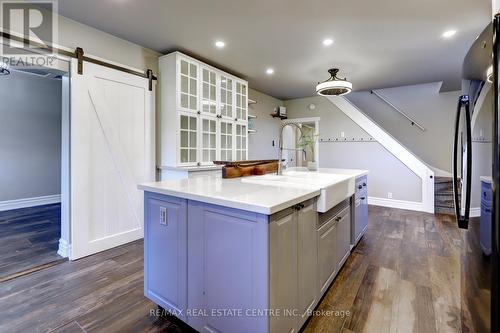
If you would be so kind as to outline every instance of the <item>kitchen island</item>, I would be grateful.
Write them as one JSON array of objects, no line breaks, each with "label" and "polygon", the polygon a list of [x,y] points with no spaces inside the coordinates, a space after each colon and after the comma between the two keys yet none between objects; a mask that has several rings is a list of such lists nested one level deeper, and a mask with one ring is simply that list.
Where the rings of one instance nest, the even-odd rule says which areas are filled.
[{"label": "kitchen island", "polygon": [[[320,177],[325,180],[304,182],[290,177],[261,179],[261,183],[210,176],[143,184],[138,187],[145,192],[145,296],[200,332],[296,332],[301,328],[350,254],[350,198],[355,192],[355,174],[327,176],[323,172],[318,176],[304,173],[298,176]],[[329,209],[323,213],[318,213],[317,202],[322,196]],[[331,197],[331,188],[340,190],[343,195]]]}]

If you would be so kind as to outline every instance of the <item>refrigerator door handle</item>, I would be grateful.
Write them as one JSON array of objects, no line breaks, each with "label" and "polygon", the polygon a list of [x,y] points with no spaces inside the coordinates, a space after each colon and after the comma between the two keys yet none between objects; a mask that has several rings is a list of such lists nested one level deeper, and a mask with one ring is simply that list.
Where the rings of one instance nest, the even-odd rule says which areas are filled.
[{"label": "refrigerator door handle", "polygon": [[[470,211],[471,179],[472,157],[471,120],[469,110],[469,98],[466,94],[459,98],[457,109],[455,124],[454,142],[453,163],[453,187],[455,210],[456,217],[459,228],[466,229],[468,228],[469,215]],[[462,158],[463,151],[460,148],[460,157],[458,154],[458,144],[461,114],[463,109],[465,109],[467,140],[467,144],[466,167],[467,165],[465,184],[465,211],[463,216],[462,213],[461,201],[459,198],[458,159],[458,158]]]}]

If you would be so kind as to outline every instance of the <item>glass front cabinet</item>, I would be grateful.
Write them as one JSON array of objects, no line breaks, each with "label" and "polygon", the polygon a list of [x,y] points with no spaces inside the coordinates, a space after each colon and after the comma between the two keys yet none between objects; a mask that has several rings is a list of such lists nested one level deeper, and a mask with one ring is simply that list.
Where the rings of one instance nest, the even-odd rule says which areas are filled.
[{"label": "glass front cabinet", "polygon": [[161,166],[174,167],[212,165],[215,160],[231,161],[236,160],[246,160],[248,155],[248,83],[245,81],[179,52],[174,52],[160,58],[160,76],[161,103],[160,122],[161,126],[160,141],[160,150]]}]

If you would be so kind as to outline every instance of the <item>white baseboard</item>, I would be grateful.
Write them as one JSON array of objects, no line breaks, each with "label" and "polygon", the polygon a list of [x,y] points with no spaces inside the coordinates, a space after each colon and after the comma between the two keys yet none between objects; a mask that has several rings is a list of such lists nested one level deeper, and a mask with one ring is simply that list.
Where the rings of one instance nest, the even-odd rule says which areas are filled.
[{"label": "white baseboard", "polygon": [[57,253],[61,256],[69,259],[71,250],[71,246],[67,241],[67,240],[60,238],[59,241],[59,247]]},{"label": "white baseboard", "polygon": [[469,216],[472,217],[480,217],[481,215],[481,208],[479,207],[473,207],[475,208],[470,208],[470,212]]},{"label": "white baseboard", "polygon": [[4,211],[9,210],[23,208],[32,207],[50,204],[59,203],[61,202],[61,195],[59,194],[57,195],[53,195],[38,197],[20,199],[4,201],[0,202],[0,211]]},{"label": "white baseboard", "polygon": [[378,206],[393,208],[408,210],[419,211],[425,212],[425,210],[422,202],[405,201],[403,200],[390,199],[374,197],[368,197],[368,204]]}]

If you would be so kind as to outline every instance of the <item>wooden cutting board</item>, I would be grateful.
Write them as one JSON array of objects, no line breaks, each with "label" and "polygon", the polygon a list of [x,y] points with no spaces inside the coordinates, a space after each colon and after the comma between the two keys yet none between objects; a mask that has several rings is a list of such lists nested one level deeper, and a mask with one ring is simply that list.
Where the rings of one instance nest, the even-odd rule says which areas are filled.
[{"label": "wooden cutting board", "polygon": [[229,162],[219,161],[214,161],[214,164],[223,164],[222,173],[223,178],[235,178],[256,175],[263,175],[269,173],[276,172],[278,168],[278,160],[259,160],[255,161],[233,161]]}]

